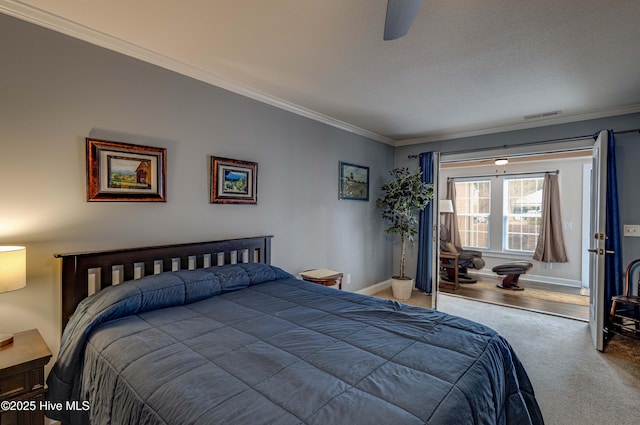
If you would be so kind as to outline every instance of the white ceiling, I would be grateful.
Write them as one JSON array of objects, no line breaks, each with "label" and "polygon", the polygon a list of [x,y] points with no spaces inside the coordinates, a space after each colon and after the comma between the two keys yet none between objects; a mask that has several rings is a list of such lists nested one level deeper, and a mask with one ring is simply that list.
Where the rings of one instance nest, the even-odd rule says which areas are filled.
[{"label": "white ceiling", "polygon": [[[138,58],[265,102],[396,146],[406,144],[551,124],[640,111],[640,0],[425,0],[407,36],[393,41],[382,41],[387,0],[0,0],[0,11]],[[560,110],[562,114],[553,118],[525,120],[524,116]]]}]

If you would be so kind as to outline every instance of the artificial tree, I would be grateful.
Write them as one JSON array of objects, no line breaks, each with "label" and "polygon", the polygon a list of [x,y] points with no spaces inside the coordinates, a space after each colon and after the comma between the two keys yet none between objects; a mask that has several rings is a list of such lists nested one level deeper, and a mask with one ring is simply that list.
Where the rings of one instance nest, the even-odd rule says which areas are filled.
[{"label": "artificial tree", "polygon": [[433,185],[422,181],[422,171],[410,172],[407,167],[399,167],[389,171],[393,178],[381,186],[381,190],[385,192],[383,197],[376,200],[377,205],[382,208],[382,217],[391,224],[386,228],[385,232],[399,235],[401,240],[400,275],[392,278],[403,280],[411,280],[405,274],[406,241],[413,242],[413,236],[417,233],[418,213],[426,208],[433,196]]}]

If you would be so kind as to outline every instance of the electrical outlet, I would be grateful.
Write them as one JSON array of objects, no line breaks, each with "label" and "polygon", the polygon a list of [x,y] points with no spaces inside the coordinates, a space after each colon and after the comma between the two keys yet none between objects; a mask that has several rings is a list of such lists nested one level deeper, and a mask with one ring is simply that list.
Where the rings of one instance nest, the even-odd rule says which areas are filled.
[{"label": "electrical outlet", "polygon": [[624,225],[623,228],[623,236],[634,237],[640,237],[640,225]]},{"label": "electrical outlet", "polygon": [[351,274],[346,274],[345,277],[345,285],[349,285],[351,282]]}]

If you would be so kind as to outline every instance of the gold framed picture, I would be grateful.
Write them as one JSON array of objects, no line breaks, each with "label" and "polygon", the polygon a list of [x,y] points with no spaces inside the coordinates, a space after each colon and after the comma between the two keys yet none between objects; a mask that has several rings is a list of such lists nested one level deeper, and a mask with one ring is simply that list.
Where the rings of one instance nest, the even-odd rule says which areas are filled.
[{"label": "gold framed picture", "polygon": [[87,201],[166,202],[166,149],[139,145],[86,138],[87,160]]},{"label": "gold framed picture", "polygon": [[254,162],[236,160],[232,159],[216,157],[211,157],[211,172],[210,203],[233,204],[257,204],[257,172],[258,164]]}]

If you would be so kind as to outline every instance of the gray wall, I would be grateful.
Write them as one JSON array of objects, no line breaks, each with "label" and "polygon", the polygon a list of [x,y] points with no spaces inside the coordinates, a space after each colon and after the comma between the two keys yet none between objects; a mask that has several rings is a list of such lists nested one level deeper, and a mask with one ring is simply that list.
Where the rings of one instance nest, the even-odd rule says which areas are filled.
[{"label": "gray wall", "polygon": [[[274,234],[272,263],[294,273],[310,268],[327,267],[351,274],[352,283],[344,289],[354,291],[389,278],[392,270],[392,248],[374,202],[381,184],[394,164],[392,147],[266,105],[165,70],[0,14],[0,51],[3,55],[0,70],[0,245],[18,244],[27,246],[27,288],[0,296],[0,324],[3,332],[38,328],[56,354],[60,335],[60,266],[53,253],[97,250]],[[167,148],[167,203],[86,203],[85,137],[105,139]],[[214,205],[209,203],[208,155],[258,162],[258,205]],[[339,160],[371,167],[371,202],[343,201],[338,199]]]},{"label": "gray wall", "polygon": [[[414,168],[418,166],[417,159],[409,159],[407,155],[413,155],[428,151],[445,152],[452,152],[483,148],[499,148],[503,146],[593,134],[601,130],[612,129],[616,131],[640,128],[640,114],[625,115],[536,128],[435,142],[419,144],[397,148],[395,152],[395,166],[408,166]],[[618,188],[621,224],[640,224],[640,197],[638,193],[638,187],[640,156],[640,133],[629,133],[616,135],[616,148],[615,152],[618,177]],[[623,264],[624,268],[632,260],[640,257],[640,238],[623,237]],[[408,271],[415,270],[417,248],[411,251],[407,263]],[[394,246],[394,264],[398,264],[398,249]]]}]

